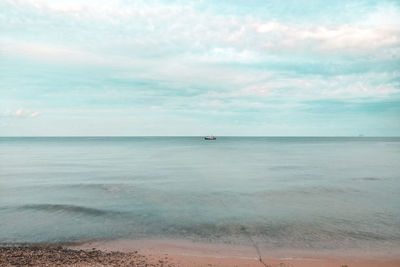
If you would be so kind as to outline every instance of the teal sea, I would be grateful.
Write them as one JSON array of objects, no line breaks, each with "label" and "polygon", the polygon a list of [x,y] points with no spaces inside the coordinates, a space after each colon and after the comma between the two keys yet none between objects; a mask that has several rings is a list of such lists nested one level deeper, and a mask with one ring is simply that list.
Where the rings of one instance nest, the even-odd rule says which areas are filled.
[{"label": "teal sea", "polygon": [[253,241],[265,248],[300,249],[362,249],[369,248],[400,249],[400,138],[338,137],[217,137],[217,141],[206,141],[200,137],[0,137],[0,244],[32,242],[76,242],[90,240],[103,240],[149,238],[185,239],[194,241],[245,244]]}]

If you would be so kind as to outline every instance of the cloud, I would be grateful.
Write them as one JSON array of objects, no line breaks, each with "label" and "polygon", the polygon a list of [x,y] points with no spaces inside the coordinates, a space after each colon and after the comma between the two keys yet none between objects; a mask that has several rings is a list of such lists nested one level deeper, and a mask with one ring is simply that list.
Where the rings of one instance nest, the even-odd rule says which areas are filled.
[{"label": "cloud", "polygon": [[[295,24],[277,20],[236,14],[221,14],[198,8],[194,5],[159,1],[146,3],[139,1],[128,5],[121,1],[43,1],[10,1],[4,6],[16,12],[5,13],[2,19],[5,27],[24,29],[28,27],[37,32],[42,32],[44,26],[49,28],[45,35],[38,35],[45,40],[50,38],[71,43],[74,47],[53,45],[46,47],[50,43],[43,40],[42,44],[29,47],[31,40],[24,40],[27,44],[20,44],[15,49],[47,56],[59,56],[65,58],[92,58],[117,55],[133,59],[147,57],[166,57],[191,54],[209,62],[226,61],[253,62],[267,52],[304,53],[346,53],[350,55],[366,54],[375,51],[379,57],[379,53],[388,48],[393,56],[400,57],[398,49],[391,49],[400,46],[400,26],[393,24],[382,24],[377,18],[383,12],[371,14],[369,24],[356,23],[328,24],[303,23]],[[398,9],[392,8],[390,17],[400,16]],[[15,13],[22,18],[15,19]],[[60,37],[60,31],[66,35]],[[76,42],[84,39],[84,43]],[[102,63],[108,64],[108,60]]]},{"label": "cloud", "polygon": [[[221,114],[233,117],[248,116],[248,121],[261,121],[265,114],[295,110],[308,101],[341,101],[350,103],[359,102],[383,101],[400,98],[399,68],[400,56],[400,8],[394,4],[377,3],[370,5],[351,0],[346,6],[340,1],[328,4],[324,1],[294,1],[290,9],[282,4],[265,1],[203,1],[191,2],[155,0],[149,1],[97,0],[5,0],[0,3],[0,106],[15,107],[0,116],[12,118],[36,118],[41,115],[34,109],[39,106],[42,112],[48,114],[39,120],[29,120],[32,124],[53,119],[60,120],[57,111],[63,110],[61,115],[74,121],[80,108],[85,115],[93,111],[108,110],[100,116],[82,117],[82,125],[93,119],[114,118],[111,111],[118,109],[127,110],[126,117],[131,117],[130,112],[146,120],[158,117],[162,114],[184,117]],[[28,120],[10,119],[11,123],[27,125]],[[31,107],[35,110],[14,109],[19,106]]]},{"label": "cloud", "polygon": [[317,26],[291,25],[274,22],[254,23],[254,28],[262,37],[260,41],[265,49],[276,49],[280,48],[293,49],[307,49],[325,51],[340,51],[356,53],[357,54],[389,47],[400,46],[400,27],[388,25],[377,27],[360,27],[347,25],[331,26]]},{"label": "cloud", "polygon": [[10,56],[34,59],[42,61],[56,61],[66,63],[89,63],[98,64],[105,63],[103,57],[84,51],[77,49],[70,48],[65,46],[48,44],[37,42],[30,42],[12,39],[10,38],[0,38],[0,55],[2,54],[9,57]]},{"label": "cloud", "polygon": [[41,114],[37,111],[33,111],[25,110],[21,108],[18,109],[14,111],[10,110],[3,111],[3,116],[0,117],[17,118],[35,118],[39,116]]},{"label": "cloud", "polygon": [[24,113],[23,109],[19,109],[15,111],[14,114],[15,117],[21,117],[25,114]]},{"label": "cloud", "polygon": [[36,111],[37,112],[33,112],[29,114],[29,117],[32,118],[38,117],[40,114],[40,113]]}]

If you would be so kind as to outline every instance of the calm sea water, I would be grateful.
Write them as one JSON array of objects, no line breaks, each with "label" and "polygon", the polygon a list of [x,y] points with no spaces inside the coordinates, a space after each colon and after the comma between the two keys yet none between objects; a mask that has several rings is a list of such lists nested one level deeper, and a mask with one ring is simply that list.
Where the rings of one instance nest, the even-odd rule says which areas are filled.
[{"label": "calm sea water", "polygon": [[252,240],[266,248],[325,248],[400,248],[400,138],[306,138],[296,137],[278,138],[219,137],[216,141],[206,141],[199,137],[80,137],[76,138],[0,138],[0,243],[39,242],[67,242],[97,239],[140,238],[174,238],[213,242],[247,244]]}]

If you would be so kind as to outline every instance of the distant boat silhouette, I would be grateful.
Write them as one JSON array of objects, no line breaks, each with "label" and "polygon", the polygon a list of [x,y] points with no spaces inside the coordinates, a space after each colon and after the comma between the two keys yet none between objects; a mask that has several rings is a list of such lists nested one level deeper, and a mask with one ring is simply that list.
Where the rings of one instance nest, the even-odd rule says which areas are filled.
[{"label": "distant boat silhouette", "polygon": [[216,137],[211,135],[212,136],[207,136],[203,138],[206,140],[216,140]]}]

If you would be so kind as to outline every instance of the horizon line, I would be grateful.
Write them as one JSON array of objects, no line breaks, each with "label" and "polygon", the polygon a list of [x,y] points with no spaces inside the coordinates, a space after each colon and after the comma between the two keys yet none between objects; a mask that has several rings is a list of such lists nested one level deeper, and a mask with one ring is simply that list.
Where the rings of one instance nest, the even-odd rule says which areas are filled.
[{"label": "horizon line", "polygon": [[[94,137],[98,138],[103,137],[204,137],[207,135],[64,135],[59,135],[61,136],[55,135],[29,135],[25,136],[21,135],[22,136],[0,136],[0,138],[71,138]],[[326,135],[213,135],[219,137],[272,137],[270,138],[277,137],[321,137],[325,138],[340,137],[346,138],[350,137],[355,138],[370,138],[368,137],[377,138],[383,137],[388,138],[399,138],[400,136],[386,136],[384,135],[380,136],[370,135],[372,136],[362,135],[334,135],[330,136]]]}]

